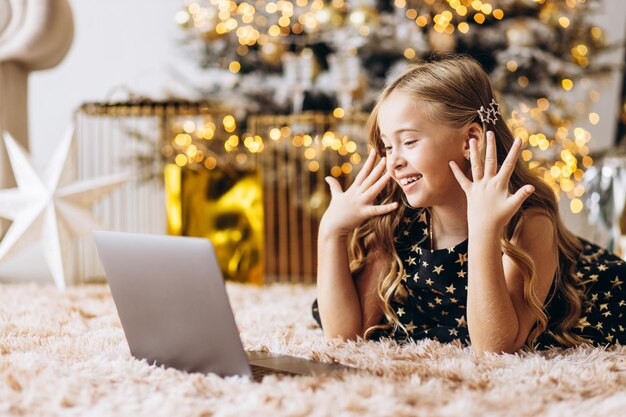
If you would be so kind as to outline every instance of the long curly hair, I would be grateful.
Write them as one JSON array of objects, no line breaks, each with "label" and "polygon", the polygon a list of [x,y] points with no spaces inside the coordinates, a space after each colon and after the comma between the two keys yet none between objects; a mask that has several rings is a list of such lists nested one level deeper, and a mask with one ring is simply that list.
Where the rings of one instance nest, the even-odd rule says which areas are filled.
[{"label": "long curly hair", "polygon": [[[582,249],[582,244],[563,224],[559,215],[557,200],[553,190],[528,168],[524,162],[518,159],[509,184],[509,191],[511,195],[528,183],[536,189],[502,231],[501,240],[502,251],[520,267],[524,275],[524,299],[536,318],[536,322],[526,341],[526,346],[534,346],[539,335],[546,331],[556,342],[564,346],[574,346],[588,341],[570,330],[577,324],[582,308],[583,294],[580,283],[574,272],[576,260]],[[381,157],[385,154],[378,124],[378,117],[381,105],[392,92],[402,93],[424,104],[429,109],[428,116],[436,122],[454,129],[464,128],[475,122],[482,124],[477,111],[483,105],[486,109],[495,96],[487,74],[478,62],[470,57],[462,55],[449,55],[409,66],[383,89],[368,120],[369,141]],[[386,320],[367,329],[364,336],[369,339],[379,330],[389,329],[406,331],[391,307],[393,301],[403,301],[407,296],[402,284],[404,273],[402,262],[395,249],[394,236],[400,221],[404,217],[408,204],[402,191],[395,181],[390,181],[377,200],[378,204],[405,201],[396,210],[386,215],[371,218],[353,232],[350,241],[349,249],[351,274],[355,276],[363,270],[367,261],[368,252],[374,248],[387,259],[393,259],[382,273],[378,280],[378,294],[382,302],[382,310]],[[552,309],[549,319],[544,305],[535,295],[536,269],[532,258],[523,250],[510,242],[516,227],[524,214],[534,212],[548,216],[553,224],[558,248],[558,263],[553,285],[553,290],[546,301],[545,306],[553,300],[558,304],[558,309]],[[498,164],[502,164],[515,140],[512,133],[502,118],[498,118],[497,123],[488,127],[495,132]],[[484,132],[488,126],[483,125]]]}]

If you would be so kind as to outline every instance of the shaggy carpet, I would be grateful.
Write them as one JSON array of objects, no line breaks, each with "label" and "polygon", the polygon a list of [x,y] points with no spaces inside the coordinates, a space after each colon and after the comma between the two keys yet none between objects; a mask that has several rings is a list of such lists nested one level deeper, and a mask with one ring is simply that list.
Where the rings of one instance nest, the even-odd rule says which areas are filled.
[{"label": "shaggy carpet", "polygon": [[626,347],[583,348],[511,355],[474,355],[470,349],[428,340],[402,345],[391,342],[356,342],[326,341],[310,316],[310,304],[316,294],[313,287],[275,285],[262,288],[235,284],[227,286],[244,345],[248,349],[263,349],[361,368],[332,376],[314,377],[268,376],[260,384],[237,377],[223,379],[213,374],[188,374],[175,370],[152,366],[131,357],[108,288],[103,286],[72,287],[63,294],[48,285],[0,284],[0,416],[325,416],[563,416],[576,414],[582,416],[624,416],[626,412]]}]

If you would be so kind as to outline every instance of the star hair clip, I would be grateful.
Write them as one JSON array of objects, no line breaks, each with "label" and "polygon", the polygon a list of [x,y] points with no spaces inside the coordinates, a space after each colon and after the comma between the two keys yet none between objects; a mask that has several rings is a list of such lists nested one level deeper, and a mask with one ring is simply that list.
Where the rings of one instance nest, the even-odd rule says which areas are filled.
[{"label": "star hair clip", "polygon": [[481,105],[480,109],[477,111],[479,115],[480,119],[482,123],[488,122],[494,125],[498,119],[498,117],[500,114],[500,105],[492,98],[491,102],[487,109]]}]

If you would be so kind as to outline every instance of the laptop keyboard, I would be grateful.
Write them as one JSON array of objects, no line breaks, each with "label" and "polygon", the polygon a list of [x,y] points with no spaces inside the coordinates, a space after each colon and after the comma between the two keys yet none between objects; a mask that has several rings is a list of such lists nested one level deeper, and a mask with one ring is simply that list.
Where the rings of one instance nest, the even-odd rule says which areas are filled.
[{"label": "laptop keyboard", "polygon": [[249,364],[252,372],[253,378],[256,381],[261,381],[265,375],[286,375],[295,376],[300,374],[298,374],[286,371],[277,370],[257,365]]}]

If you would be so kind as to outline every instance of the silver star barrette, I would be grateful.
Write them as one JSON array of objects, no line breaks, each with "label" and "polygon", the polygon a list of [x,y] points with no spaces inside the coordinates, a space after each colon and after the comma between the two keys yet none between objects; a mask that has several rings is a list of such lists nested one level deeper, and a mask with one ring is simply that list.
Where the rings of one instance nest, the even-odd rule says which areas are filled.
[{"label": "silver star barrette", "polygon": [[488,122],[494,125],[498,119],[498,117],[500,114],[500,105],[492,98],[491,102],[487,109],[483,106],[477,111],[479,115],[480,119],[482,123]]}]

